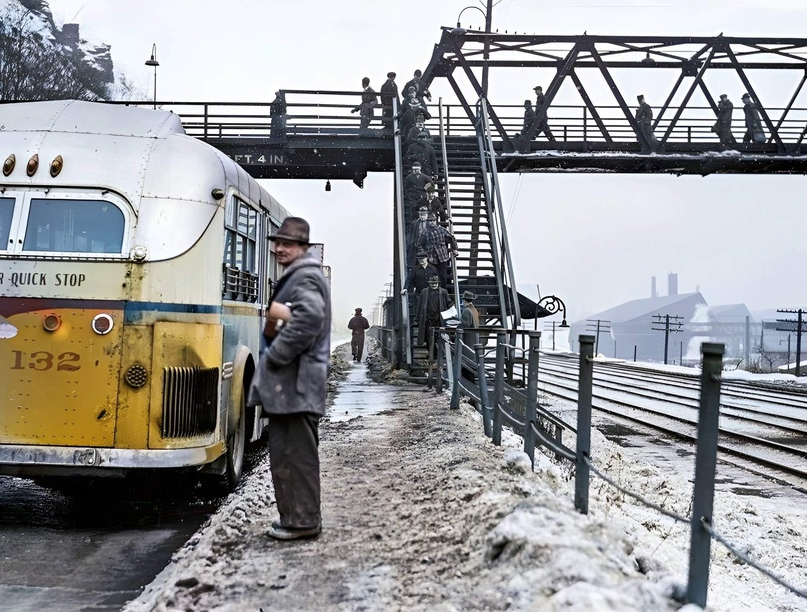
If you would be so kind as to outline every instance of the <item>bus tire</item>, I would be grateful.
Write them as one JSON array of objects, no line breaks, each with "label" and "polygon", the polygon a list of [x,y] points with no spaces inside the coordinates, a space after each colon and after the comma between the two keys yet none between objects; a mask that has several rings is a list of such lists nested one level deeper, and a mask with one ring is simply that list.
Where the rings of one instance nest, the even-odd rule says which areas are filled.
[{"label": "bus tire", "polygon": [[240,482],[243,474],[246,439],[246,411],[244,395],[241,394],[237,420],[227,435],[225,459],[225,468],[222,477],[222,485],[228,491],[233,491]]}]

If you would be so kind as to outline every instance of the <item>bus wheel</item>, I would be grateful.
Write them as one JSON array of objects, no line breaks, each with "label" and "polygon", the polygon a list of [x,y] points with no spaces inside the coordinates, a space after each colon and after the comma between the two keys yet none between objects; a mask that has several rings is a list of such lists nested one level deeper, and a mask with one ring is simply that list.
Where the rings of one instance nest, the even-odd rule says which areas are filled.
[{"label": "bus wheel", "polygon": [[246,409],[243,395],[242,395],[238,420],[232,431],[228,433],[227,441],[226,460],[225,471],[222,478],[222,483],[227,490],[231,491],[235,489],[241,480],[243,472],[246,440]]}]

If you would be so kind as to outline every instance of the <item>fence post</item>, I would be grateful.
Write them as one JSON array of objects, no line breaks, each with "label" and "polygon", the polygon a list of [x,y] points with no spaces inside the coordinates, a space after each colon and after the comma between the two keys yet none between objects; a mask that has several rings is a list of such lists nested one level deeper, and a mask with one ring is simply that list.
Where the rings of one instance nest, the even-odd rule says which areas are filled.
[{"label": "fence post", "polygon": [[462,354],[462,346],[463,328],[457,327],[455,334],[455,351],[453,367],[454,365],[454,382],[452,390],[452,394],[450,404],[450,409],[459,409],[460,391],[461,364]]},{"label": "fence post", "polygon": [[497,333],[496,355],[495,378],[493,410],[493,424],[492,440],[494,445],[501,446],[502,417],[500,405],[501,400],[502,402],[504,387],[504,370],[506,335],[504,332]]},{"label": "fence post", "polygon": [[593,378],[593,360],[595,339],[593,335],[579,335],[580,349],[579,364],[578,401],[576,457],[575,486],[575,508],[582,514],[588,514],[589,496],[589,466],[587,462],[590,457],[590,440]]},{"label": "fence post", "polygon": [[436,374],[437,376],[435,384],[435,389],[438,394],[441,394],[443,389],[443,383],[442,374],[445,362],[444,351],[444,341],[442,333],[438,333],[437,348],[437,370]]},{"label": "fence post", "polygon": [[527,453],[534,468],[535,436],[533,432],[532,427],[536,420],[537,389],[538,367],[538,349],[541,333],[532,331],[529,334],[528,357],[527,384],[527,399],[525,409],[525,421],[523,438],[524,440],[524,452]]},{"label": "fence post", "polygon": [[483,421],[484,432],[487,437],[491,437],[492,433],[492,428],[489,410],[488,408],[490,404],[488,395],[487,382],[484,360],[484,351],[482,343],[474,344],[474,349],[476,357],[477,371],[477,381],[480,397],[480,408]]},{"label": "fence post", "polygon": [[718,431],[722,361],[725,345],[717,343],[702,343],[701,397],[698,424],[694,492],[691,525],[691,539],[687,601],[705,608],[707,597],[710,558],[711,536],[702,523],[712,524],[712,519]]}]

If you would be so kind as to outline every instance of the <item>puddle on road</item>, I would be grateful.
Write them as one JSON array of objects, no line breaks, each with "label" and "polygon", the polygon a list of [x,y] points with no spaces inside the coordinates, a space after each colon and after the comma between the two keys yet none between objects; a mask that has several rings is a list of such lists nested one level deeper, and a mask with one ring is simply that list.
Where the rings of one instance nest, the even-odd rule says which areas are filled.
[{"label": "puddle on road", "polygon": [[372,382],[367,375],[367,367],[365,362],[351,363],[352,367],[346,379],[340,383],[332,403],[329,407],[326,416],[331,422],[344,422],[362,416],[370,415],[394,409],[401,404],[402,396],[420,392],[406,387],[397,387]]}]

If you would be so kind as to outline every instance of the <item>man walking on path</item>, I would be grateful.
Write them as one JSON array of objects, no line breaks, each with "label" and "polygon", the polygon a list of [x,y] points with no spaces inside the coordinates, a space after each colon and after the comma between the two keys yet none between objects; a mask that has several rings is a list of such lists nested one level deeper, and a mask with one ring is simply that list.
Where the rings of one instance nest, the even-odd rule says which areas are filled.
[{"label": "man walking on path", "polygon": [[353,357],[355,362],[361,362],[365,338],[365,332],[370,326],[368,320],[362,316],[362,309],[356,307],[354,317],[349,321],[348,328],[352,330],[351,348]]},{"label": "man walking on path", "polygon": [[287,268],[277,283],[273,300],[291,308],[290,320],[272,337],[266,337],[269,346],[261,354],[250,392],[250,404],[262,406],[263,412],[269,416],[268,445],[272,477],[280,519],[272,523],[268,535],[276,539],[287,540],[317,536],[321,530],[319,453],[319,421],[325,412],[326,385],[330,348],[331,318],[330,289],[321,269],[321,262],[309,253],[309,225],[303,218],[287,217],[271,240],[275,242],[277,262]]}]

